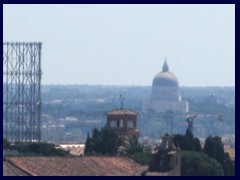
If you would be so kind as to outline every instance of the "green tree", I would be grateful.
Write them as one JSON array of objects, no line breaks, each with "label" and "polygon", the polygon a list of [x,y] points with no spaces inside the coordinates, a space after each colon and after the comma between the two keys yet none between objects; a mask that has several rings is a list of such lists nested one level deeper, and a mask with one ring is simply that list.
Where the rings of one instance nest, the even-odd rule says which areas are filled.
[{"label": "green tree", "polygon": [[145,151],[140,152],[136,152],[132,154],[128,155],[128,157],[141,165],[147,165],[151,162],[152,158],[152,155],[150,150],[146,149],[143,150]]},{"label": "green tree", "polygon": [[3,149],[10,149],[11,145],[10,142],[8,142],[6,138],[3,138]]},{"label": "green tree", "polygon": [[204,148],[204,153],[206,153],[209,157],[214,158],[223,165],[224,163],[225,157],[223,144],[221,140],[221,137],[216,136],[214,137],[210,136],[206,138]]},{"label": "green tree", "polygon": [[181,148],[181,150],[186,150],[191,151],[195,150],[193,142],[193,139],[192,139],[185,135],[177,134],[175,135],[174,136],[174,140],[173,138],[174,144],[174,145]]},{"label": "green tree", "polygon": [[113,155],[117,154],[117,151],[119,147],[122,143],[122,141],[115,133],[115,132],[105,127],[100,130],[99,130],[96,128],[95,127],[92,131],[92,136],[88,135],[85,145],[85,153],[86,155],[99,154],[105,155],[110,154],[108,155]]},{"label": "green tree", "polygon": [[219,162],[212,158],[209,158],[206,154],[198,152],[188,151],[184,151],[186,152],[182,152],[181,165],[181,175],[184,176],[223,176],[223,170],[221,165]]},{"label": "green tree", "polygon": [[193,138],[194,137],[192,132],[191,129],[187,128],[185,135],[186,136],[192,140]]},{"label": "green tree", "polygon": [[204,148],[204,153],[205,153],[210,157],[216,159],[222,166],[224,170],[224,175],[235,175],[235,166],[233,162],[231,160],[228,154],[224,152],[224,146],[221,140],[221,137],[216,136],[214,137],[210,136],[206,138]]},{"label": "green tree", "polygon": [[101,133],[102,133],[103,149],[103,154],[108,154],[113,155],[117,154],[117,151],[119,147],[122,143],[122,141],[115,133],[115,132],[110,129],[106,128],[102,128]]},{"label": "green tree", "polygon": [[87,136],[85,144],[84,153],[84,154],[88,154],[87,153],[92,151],[92,149],[90,149],[94,146],[90,143],[92,143],[89,133],[87,133]]},{"label": "green tree", "polygon": [[205,141],[205,144],[203,149],[204,153],[208,155],[209,157],[214,158],[216,153],[215,151],[216,151],[214,142],[212,136],[208,136]]},{"label": "green tree", "polygon": [[200,152],[202,151],[202,149],[200,141],[198,138],[193,138],[193,142],[195,150],[195,151]]},{"label": "green tree", "polygon": [[224,171],[224,175],[227,176],[235,176],[235,162],[231,160],[229,154],[227,153],[225,153],[225,162],[223,167]]},{"label": "green tree", "polygon": [[213,140],[215,144],[215,156],[214,158],[224,166],[225,159],[224,146],[221,140],[221,137],[215,136],[213,139]]},{"label": "green tree", "polygon": [[151,147],[146,146],[146,147],[141,143],[139,141],[139,136],[138,136],[132,135],[134,136],[130,136],[124,141],[123,142],[122,146],[120,146],[118,150],[118,154],[123,155],[127,155],[129,158],[142,165],[148,165],[152,157],[151,151]]},{"label": "green tree", "polygon": [[134,136],[129,136],[129,138],[123,142],[123,146],[125,147],[126,151],[126,152],[128,155],[136,153],[143,152],[144,147],[143,145],[139,143],[138,138],[139,140],[139,136],[133,135]]},{"label": "green tree", "polygon": [[69,152],[59,147],[54,144],[43,142],[17,142],[10,148],[17,150],[20,154],[25,155],[30,155],[47,156],[65,156],[69,155]]}]

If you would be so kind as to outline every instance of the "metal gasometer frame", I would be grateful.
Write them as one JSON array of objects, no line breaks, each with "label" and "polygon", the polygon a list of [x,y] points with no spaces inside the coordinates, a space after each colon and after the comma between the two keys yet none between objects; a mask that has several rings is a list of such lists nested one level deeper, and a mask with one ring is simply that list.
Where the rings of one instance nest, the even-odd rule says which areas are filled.
[{"label": "metal gasometer frame", "polygon": [[22,141],[36,141],[40,142],[41,138],[41,74],[42,76],[41,67],[41,53],[42,43],[36,42],[29,43],[21,42],[3,42],[3,137],[11,142]]}]

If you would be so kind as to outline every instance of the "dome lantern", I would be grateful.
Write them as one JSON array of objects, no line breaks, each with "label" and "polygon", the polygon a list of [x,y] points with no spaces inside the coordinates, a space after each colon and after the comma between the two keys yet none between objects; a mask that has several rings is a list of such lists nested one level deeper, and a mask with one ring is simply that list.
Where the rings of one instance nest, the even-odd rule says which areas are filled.
[{"label": "dome lantern", "polygon": [[169,67],[167,63],[166,59],[165,57],[165,61],[162,67],[162,72],[168,72],[169,71]]}]

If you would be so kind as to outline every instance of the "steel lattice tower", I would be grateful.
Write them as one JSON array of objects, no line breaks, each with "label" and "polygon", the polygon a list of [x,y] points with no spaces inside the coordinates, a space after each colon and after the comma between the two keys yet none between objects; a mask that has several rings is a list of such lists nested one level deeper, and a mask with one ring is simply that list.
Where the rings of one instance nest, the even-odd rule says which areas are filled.
[{"label": "steel lattice tower", "polygon": [[41,51],[42,43],[33,43],[15,42],[17,43],[4,42],[3,45],[3,137],[7,138],[10,142],[17,141],[41,141],[41,121],[40,117],[41,113]]}]

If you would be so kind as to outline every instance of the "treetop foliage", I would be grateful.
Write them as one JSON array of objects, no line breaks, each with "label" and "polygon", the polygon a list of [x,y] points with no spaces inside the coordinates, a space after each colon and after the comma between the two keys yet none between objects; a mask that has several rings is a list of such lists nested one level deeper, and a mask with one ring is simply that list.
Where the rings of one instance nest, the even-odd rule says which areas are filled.
[{"label": "treetop foliage", "polygon": [[10,145],[10,143],[6,140],[3,141],[5,142],[3,146],[7,147],[10,150],[15,150],[20,154],[18,155],[31,156],[67,156],[71,154],[67,151],[59,147],[54,144],[49,143],[45,142],[15,142],[14,144]]},{"label": "treetop foliage", "polygon": [[97,154],[106,155],[116,155],[119,147],[122,143],[122,140],[110,129],[106,127],[104,127],[100,130],[96,128],[95,127],[92,131],[91,137],[88,133],[85,145],[85,150],[84,150],[86,155],[93,155]]},{"label": "treetop foliage", "polygon": [[181,175],[184,176],[222,176],[224,175],[222,166],[221,165],[219,162],[212,158],[209,158],[206,154],[198,152],[188,151],[184,151],[186,152],[182,152],[181,167]]}]

